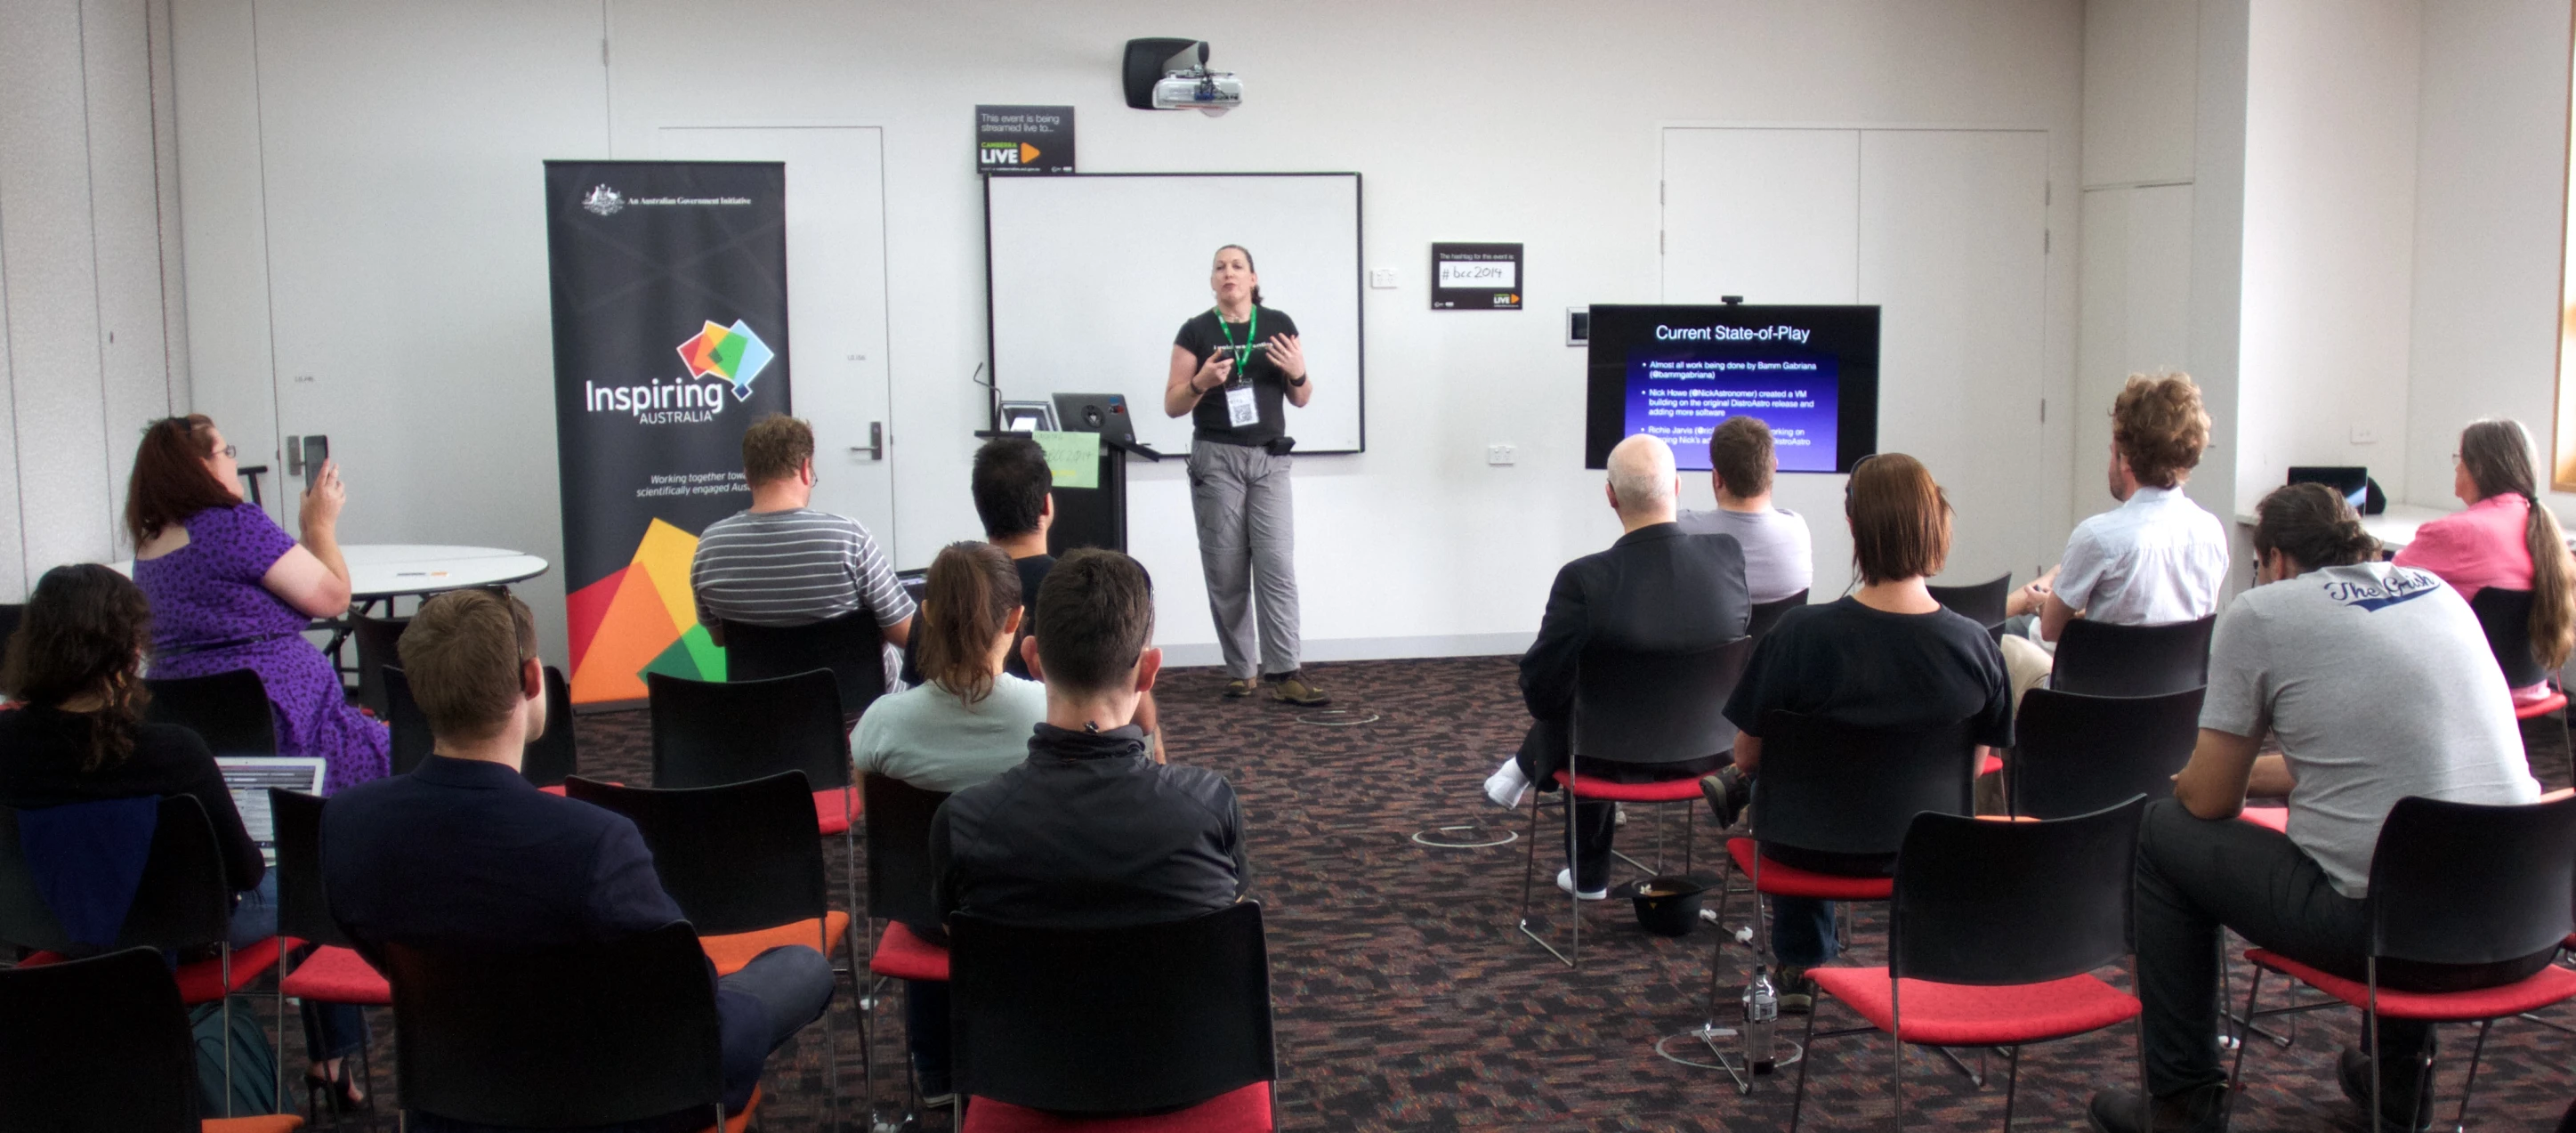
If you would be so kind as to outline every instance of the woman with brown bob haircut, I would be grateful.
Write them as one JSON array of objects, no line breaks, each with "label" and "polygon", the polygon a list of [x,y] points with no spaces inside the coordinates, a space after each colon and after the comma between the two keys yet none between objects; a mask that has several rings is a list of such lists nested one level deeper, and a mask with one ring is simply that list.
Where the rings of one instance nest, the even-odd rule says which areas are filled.
[{"label": "woman with brown bob haircut", "polygon": [[[1780,710],[1851,727],[1926,730],[1969,722],[1975,743],[1993,749],[2011,744],[2010,711],[2003,661],[1985,627],[1940,606],[1926,588],[1926,578],[1940,571],[1950,550],[1953,509],[1927,469],[1911,456],[1888,453],[1865,458],[1850,473],[1845,503],[1858,586],[1837,602],[1793,608],[1763,637],[1724,710],[1738,729],[1734,769],[1746,778],[1758,775],[1766,716]],[[1776,898],[1771,945],[1781,964],[1781,1010],[1796,1013],[1810,1009],[1814,987],[1805,970],[1835,957],[1834,908],[1830,902]],[[1892,856],[1819,853],[1765,843],[1765,856],[1794,867],[1850,876],[1887,876],[1893,868]]]}]

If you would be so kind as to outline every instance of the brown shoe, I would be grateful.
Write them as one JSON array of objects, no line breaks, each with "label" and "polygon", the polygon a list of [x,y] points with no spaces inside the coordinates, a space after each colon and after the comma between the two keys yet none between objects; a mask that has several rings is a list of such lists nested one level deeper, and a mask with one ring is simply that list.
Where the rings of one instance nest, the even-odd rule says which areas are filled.
[{"label": "brown shoe", "polygon": [[1322,706],[1331,703],[1330,696],[1308,683],[1301,673],[1292,673],[1272,683],[1273,698],[1279,702],[1308,707]]},{"label": "brown shoe", "polygon": [[1244,679],[1232,679],[1226,685],[1223,692],[1223,696],[1228,699],[1239,699],[1251,696],[1257,687],[1255,681]]}]

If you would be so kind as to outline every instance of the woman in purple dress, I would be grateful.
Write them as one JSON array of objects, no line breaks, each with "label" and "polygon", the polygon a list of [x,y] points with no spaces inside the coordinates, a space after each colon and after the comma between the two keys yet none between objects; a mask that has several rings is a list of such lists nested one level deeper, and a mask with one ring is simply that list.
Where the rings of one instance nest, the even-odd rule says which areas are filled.
[{"label": "woman in purple dress", "polygon": [[240,499],[235,452],[205,415],[161,419],[146,430],[130,477],[125,521],[136,548],[135,579],[152,605],[152,677],[197,677],[245,667],[259,674],[274,708],[279,754],[327,760],[326,792],[383,777],[389,772],[389,729],[349,704],[336,667],[301,635],[311,618],[339,616],[350,603],[349,572],[334,535],[345,494],[335,466],[327,461],[301,498],[301,541],[291,538],[259,508]]}]

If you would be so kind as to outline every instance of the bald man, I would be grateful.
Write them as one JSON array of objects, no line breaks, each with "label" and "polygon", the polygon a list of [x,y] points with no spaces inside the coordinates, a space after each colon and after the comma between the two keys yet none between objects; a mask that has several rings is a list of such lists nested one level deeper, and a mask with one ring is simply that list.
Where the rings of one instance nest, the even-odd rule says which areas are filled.
[{"label": "bald man", "polygon": [[[1643,433],[1623,440],[1610,454],[1605,496],[1625,532],[1608,549],[1570,561],[1556,575],[1537,639],[1520,661],[1520,686],[1533,721],[1517,754],[1487,781],[1486,794],[1502,806],[1518,806],[1531,786],[1553,791],[1552,774],[1563,767],[1570,747],[1577,670],[1586,653],[1681,654],[1713,649],[1746,635],[1750,609],[1742,547],[1732,535],[1685,533],[1676,522],[1679,484],[1673,453],[1663,441]],[[1606,897],[1615,813],[1610,803],[1582,803],[1568,815],[1570,846],[1578,849],[1557,884],[1588,901]],[[1586,778],[1635,783],[1698,777],[1732,761],[1730,750],[1722,749],[1670,763],[1625,762],[1619,752],[1581,752],[1579,772]]]}]

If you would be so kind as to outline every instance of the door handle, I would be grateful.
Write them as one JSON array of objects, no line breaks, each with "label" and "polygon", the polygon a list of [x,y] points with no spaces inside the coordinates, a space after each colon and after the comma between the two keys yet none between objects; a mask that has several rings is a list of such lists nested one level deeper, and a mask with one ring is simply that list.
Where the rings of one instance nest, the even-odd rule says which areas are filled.
[{"label": "door handle", "polygon": [[872,460],[880,461],[884,459],[885,440],[883,422],[870,422],[869,427],[869,444],[864,446],[853,446],[848,450],[854,454],[864,453]]}]

